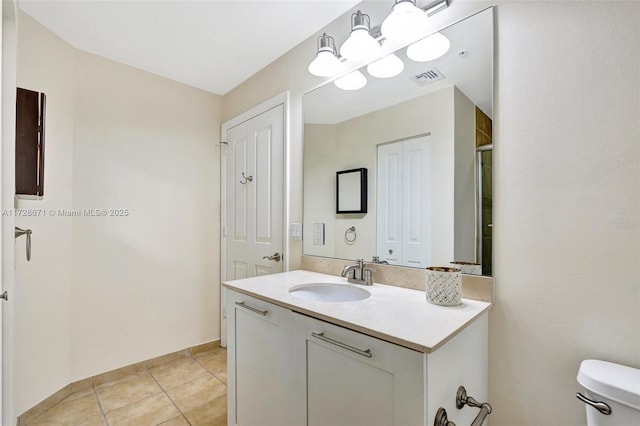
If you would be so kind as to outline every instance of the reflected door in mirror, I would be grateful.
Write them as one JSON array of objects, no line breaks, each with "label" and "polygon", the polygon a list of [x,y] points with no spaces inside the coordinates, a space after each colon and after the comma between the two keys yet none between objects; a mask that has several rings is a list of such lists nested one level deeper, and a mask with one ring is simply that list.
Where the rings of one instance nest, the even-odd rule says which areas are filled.
[{"label": "reflected door in mirror", "polygon": [[431,261],[431,205],[430,136],[420,137],[378,146],[377,241],[377,257],[392,264],[417,267],[427,267]]}]

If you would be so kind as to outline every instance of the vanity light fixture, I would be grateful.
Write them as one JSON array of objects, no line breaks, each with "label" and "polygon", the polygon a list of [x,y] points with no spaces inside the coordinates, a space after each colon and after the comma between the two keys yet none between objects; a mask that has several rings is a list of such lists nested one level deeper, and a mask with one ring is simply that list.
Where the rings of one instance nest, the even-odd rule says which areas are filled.
[{"label": "vanity light fixture", "polygon": [[389,40],[395,42],[411,41],[416,38],[425,31],[428,21],[427,15],[423,10],[416,6],[416,0],[396,0],[391,12],[382,23],[381,30],[384,37]]},{"label": "vanity light fixture", "polygon": [[339,73],[341,68],[341,63],[337,56],[334,38],[324,33],[318,39],[318,48],[316,56],[312,62],[308,65],[308,71],[312,74],[319,77],[330,77]]},{"label": "vanity light fixture", "polygon": [[411,59],[417,62],[424,62],[434,60],[444,55],[449,50],[451,43],[447,37],[438,32],[412,44],[407,49],[407,56]]},{"label": "vanity light fixture", "polygon": [[[377,58],[382,51],[380,43],[384,41],[401,46],[416,39],[427,31],[428,17],[445,9],[449,6],[449,0],[436,0],[423,8],[418,7],[415,0],[394,0],[395,2],[391,12],[379,27],[374,27],[378,34],[372,34],[370,17],[359,10],[351,15],[351,31],[350,35],[340,48],[340,57],[336,48],[334,38],[324,33],[318,39],[317,55],[308,67],[310,73],[319,77],[332,77],[349,68],[349,64],[342,64],[347,60],[359,62],[368,61]],[[404,66],[401,60],[393,54],[371,65],[370,75],[382,78],[393,76],[392,69],[401,72]],[[366,79],[362,73],[358,73],[359,77],[344,77],[348,82],[357,80],[362,88],[366,83]],[[419,59],[425,57],[425,53],[419,53],[419,47],[409,48],[415,53],[412,58],[417,61],[426,61],[432,59]],[[343,83],[335,83],[339,87]],[[347,90],[356,90],[351,87]],[[348,84],[349,88],[354,84]]]},{"label": "vanity light fixture", "polygon": [[359,71],[357,70],[335,80],[334,83],[337,87],[343,90],[357,90],[363,87],[367,84],[367,80],[365,76]]},{"label": "vanity light fixture", "polygon": [[381,50],[380,45],[370,33],[370,17],[358,10],[357,12],[351,15],[351,33],[347,40],[340,46],[340,55],[347,59],[358,61],[370,60],[378,56]]},{"label": "vanity light fixture", "polygon": [[392,53],[372,63],[367,66],[367,72],[372,76],[378,78],[388,78],[393,77],[399,74],[403,71],[404,67],[404,62],[394,54]]}]

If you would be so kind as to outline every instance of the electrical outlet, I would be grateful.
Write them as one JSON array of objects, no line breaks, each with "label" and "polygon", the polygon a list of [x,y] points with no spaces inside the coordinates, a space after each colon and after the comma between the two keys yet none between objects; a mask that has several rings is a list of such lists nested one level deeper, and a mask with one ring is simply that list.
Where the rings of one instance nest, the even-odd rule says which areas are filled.
[{"label": "electrical outlet", "polygon": [[325,245],[325,224],[323,223],[314,223],[313,226],[313,244],[316,245]]}]

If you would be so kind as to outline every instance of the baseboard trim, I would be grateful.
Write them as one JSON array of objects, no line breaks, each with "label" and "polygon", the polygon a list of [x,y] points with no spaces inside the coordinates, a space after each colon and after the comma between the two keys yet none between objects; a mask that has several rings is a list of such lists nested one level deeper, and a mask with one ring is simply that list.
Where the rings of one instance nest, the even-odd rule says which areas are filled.
[{"label": "baseboard trim", "polygon": [[143,361],[105,372],[100,374],[76,381],[67,385],[31,408],[26,411],[17,418],[17,426],[26,426],[43,413],[62,401],[70,395],[77,392],[111,381],[155,367],[177,359],[194,355],[203,352],[214,349],[220,346],[220,338],[210,342],[190,347],[186,349],[166,354]]}]

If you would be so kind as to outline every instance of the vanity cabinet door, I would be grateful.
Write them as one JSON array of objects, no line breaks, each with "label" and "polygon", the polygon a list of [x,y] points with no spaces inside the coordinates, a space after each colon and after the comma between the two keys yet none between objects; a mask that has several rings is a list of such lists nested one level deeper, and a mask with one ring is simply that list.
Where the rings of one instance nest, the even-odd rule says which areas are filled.
[{"label": "vanity cabinet door", "polygon": [[423,384],[425,379],[423,364],[424,354],[408,349],[359,333],[310,318],[305,318],[306,326],[307,417],[309,426],[330,425],[368,426],[377,425],[425,425],[426,405]]},{"label": "vanity cabinet door", "polygon": [[[297,424],[296,420],[304,416],[304,378],[295,377],[291,369],[291,356],[296,352],[290,350],[295,322],[291,320],[291,312],[264,301],[228,290],[227,297],[227,322],[229,327],[228,342],[228,369],[229,373],[228,394],[228,419],[230,425],[275,425],[279,426]],[[296,410],[303,412],[296,418]]]}]

